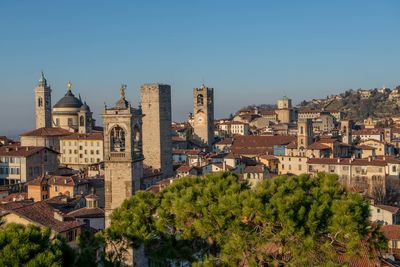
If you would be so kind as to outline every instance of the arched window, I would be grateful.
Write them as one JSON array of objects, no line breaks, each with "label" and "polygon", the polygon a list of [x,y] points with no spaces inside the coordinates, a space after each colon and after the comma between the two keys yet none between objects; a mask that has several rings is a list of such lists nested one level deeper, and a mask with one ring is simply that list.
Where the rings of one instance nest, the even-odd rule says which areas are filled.
[{"label": "arched window", "polygon": [[43,105],[43,101],[42,97],[39,97],[38,100],[38,107],[42,107]]},{"label": "arched window", "polygon": [[197,97],[197,104],[198,106],[202,106],[204,103],[204,98],[202,94],[199,94]]},{"label": "arched window", "polygon": [[300,129],[300,134],[304,134],[304,127],[302,125]]},{"label": "arched window", "polygon": [[140,154],[142,150],[141,136],[140,129],[137,124],[136,126],[135,124],[134,129],[134,134],[133,132],[134,140],[134,151],[136,154]]},{"label": "arched window", "polygon": [[347,127],[345,125],[343,128],[343,134],[346,134],[347,132]]},{"label": "arched window", "polygon": [[125,133],[123,129],[121,127],[117,126],[111,130],[110,139],[110,146],[111,152],[124,152],[125,150]]},{"label": "arched window", "polygon": [[85,126],[85,120],[84,116],[80,116],[80,126]]}]

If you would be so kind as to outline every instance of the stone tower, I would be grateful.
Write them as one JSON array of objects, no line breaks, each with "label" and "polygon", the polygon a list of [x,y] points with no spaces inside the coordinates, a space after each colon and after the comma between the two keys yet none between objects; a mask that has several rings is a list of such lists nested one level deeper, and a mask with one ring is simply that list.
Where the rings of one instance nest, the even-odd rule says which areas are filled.
[{"label": "stone tower", "polygon": [[214,139],[214,103],[213,88],[207,88],[203,84],[201,88],[194,88],[193,92],[194,108],[194,138],[200,141],[204,144],[210,147],[212,146]]},{"label": "stone tower", "polygon": [[294,119],[294,114],[292,106],[292,102],[291,99],[290,99],[285,96],[282,98],[277,100],[277,108],[275,111],[276,115],[277,113],[278,121],[281,123],[287,123],[285,124],[292,122]]},{"label": "stone tower", "polygon": [[79,122],[78,131],[83,134],[90,133],[92,129],[93,124],[92,119],[92,111],[91,113],[90,108],[85,102],[80,108],[79,115],[78,113],[79,118]]},{"label": "stone tower", "polygon": [[298,149],[303,148],[301,147],[306,148],[313,143],[313,131],[312,120],[310,119],[300,119],[302,120],[298,120],[298,124],[297,143]]},{"label": "stone tower", "polygon": [[104,130],[104,152],[105,174],[105,217],[106,227],[110,226],[110,214],[123,203],[123,201],[133,195],[136,191],[140,189],[140,183],[143,176],[142,130],[142,113],[141,109],[132,108],[130,103],[125,98],[125,86],[122,86],[120,93],[120,100],[116,103],[115,107],[109,108],[105,107],[103,115],[102,113]]},{"label": "stone tower", "polygon": [[161,169],[162,175],[164,178],[173,176],[172,155],[171,125],[172,121],[171,116],[171,89],[170,85],[158,84],[145,84],[141,86],[141,101],[142,111],[144,115],[143,120],[143,144],[144,164],[150,166],[154,169]]},{"label": "stone tower", "polygon": [[51,99],[51,89],[46,80],[42,71],[41,76],[38,84],[35,88],[35,99],[36,105],[35,103],[36,125],[36,129],[44,127],[52,127],[52,122]]},{"label": "stone tower", "polygon": [[347,144],[351,144],[352,142],[352,135],[351,131],[352,127],[352,121],[348,120],[342,120],[340,123],[340,131],[342,139],[342,142]]}]

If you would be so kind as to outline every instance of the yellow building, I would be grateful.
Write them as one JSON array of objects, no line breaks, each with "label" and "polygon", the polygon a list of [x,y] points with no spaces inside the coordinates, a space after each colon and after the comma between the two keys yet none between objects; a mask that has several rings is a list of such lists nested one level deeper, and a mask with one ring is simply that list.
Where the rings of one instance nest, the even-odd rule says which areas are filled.
[{"label": "yellow building", "polygon": [[102,162],[103,160],[103,133],[99,131],[93,131],[93,132],[84,134],[78,133],[63,137],[60,140],[60,150],[62,154],[60,160],[60,164],[77,170],[87,167],[92,164]]}]

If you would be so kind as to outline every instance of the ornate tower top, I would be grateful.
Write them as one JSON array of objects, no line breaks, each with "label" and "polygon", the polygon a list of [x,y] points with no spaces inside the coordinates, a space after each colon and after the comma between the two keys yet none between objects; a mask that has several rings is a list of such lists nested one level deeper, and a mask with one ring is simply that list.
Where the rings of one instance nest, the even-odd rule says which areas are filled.
[{"label": "ornate tower top", "polygon": [[41,73],[41,77],[39,81],[39,86],[46,86],[47,84],[47,80],[45,78],[43,70]]},{"label": "ornate tower top", "polygon": [[126,99],[126,97],[125,93],[127,85],[123,84],[122,83],[120,90],[120,98],[116,104],[116,108],[123,109],[124,109],[128,108],[130,104],[129,103]]}]

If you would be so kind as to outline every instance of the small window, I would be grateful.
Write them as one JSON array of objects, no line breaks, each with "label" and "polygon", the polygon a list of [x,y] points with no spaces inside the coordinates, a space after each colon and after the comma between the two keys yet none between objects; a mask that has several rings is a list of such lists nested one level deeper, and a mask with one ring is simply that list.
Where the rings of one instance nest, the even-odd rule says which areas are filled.
[{"label": "small window", "polygon": [[377,212],[378,213],[380,213],[380,209],[378,207]]}]

